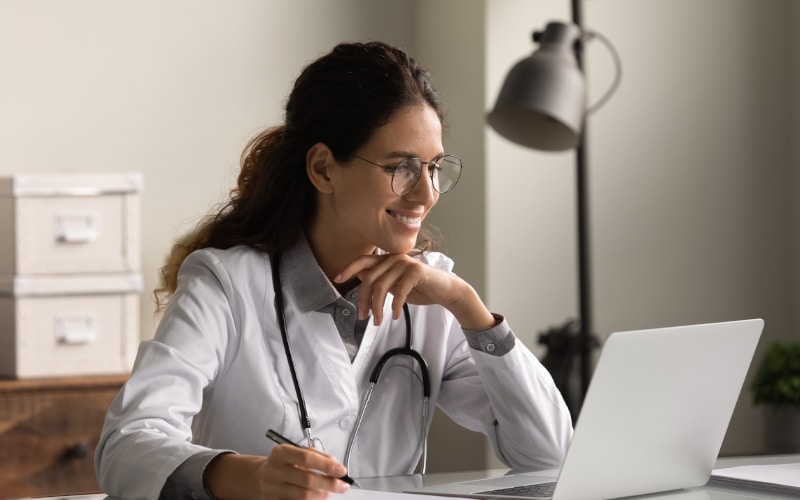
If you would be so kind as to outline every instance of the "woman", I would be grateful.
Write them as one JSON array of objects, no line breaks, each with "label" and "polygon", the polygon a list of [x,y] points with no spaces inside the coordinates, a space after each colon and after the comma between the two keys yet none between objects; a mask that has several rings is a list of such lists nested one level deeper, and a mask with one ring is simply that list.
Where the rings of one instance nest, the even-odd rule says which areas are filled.
[{"label": "woman", "polygon": [[[461,160],[442,151],[442,106],[428,74],[404,52],[381,42],[342,44],[303,69],[286,104],[285,123],[256,137],[243,155],[242,170],[229,202],[199,226],[187,242],[174,248],[164,272],[166,286],[156,293],[161,307],[169,300],[153,340],[142,343],[130,378],[110,408],[95,457],[99,483],[106,493],[127,498],[324,498],[349,487],[340,477],[412,474],[423,452],[432,413],[424,408],[421,364],[427,364],[429,399],[465,428],[487,434],[498,457],[510,467],[521,469],[551,468],[560,464],[572,431],[569,413],[549,374],[513,333],[503,317],[490,312],[472,287],[452,272],[452,260],[434,251],[421,224],[442,193],[452,188],[461,173]],[[404,348],[384,364],[373,393],[367,398],[370,376],[384,352]],[[269,428],[306,447],[277,445],[263,436]]]}]

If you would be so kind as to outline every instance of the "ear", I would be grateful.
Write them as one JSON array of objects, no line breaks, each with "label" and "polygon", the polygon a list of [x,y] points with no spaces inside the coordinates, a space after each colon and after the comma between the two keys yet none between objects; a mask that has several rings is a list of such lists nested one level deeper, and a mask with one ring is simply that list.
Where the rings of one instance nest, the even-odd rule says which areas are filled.
[{"label": "ear", "polygon": [[324,143],[318,142],[311,147],[307,152],[306,157],[306,168],[308,177],[317,190],[323,193],[329,193],[333,191],[333,187],[329,170],[333,166],[334,160],[332,152]]}]

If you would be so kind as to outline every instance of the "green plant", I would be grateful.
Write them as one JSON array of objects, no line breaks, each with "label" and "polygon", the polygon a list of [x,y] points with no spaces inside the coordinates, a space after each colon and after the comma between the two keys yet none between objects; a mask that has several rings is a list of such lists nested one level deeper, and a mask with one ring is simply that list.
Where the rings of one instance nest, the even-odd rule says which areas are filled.
[{"label": "green plant", "polygon": [[785,342],[775,341],[769,345],[759,366],[751,386],[753,394],[753,403],[758,404],[767,404],[779,407],[785,405],[800,405],[800,342]]}]

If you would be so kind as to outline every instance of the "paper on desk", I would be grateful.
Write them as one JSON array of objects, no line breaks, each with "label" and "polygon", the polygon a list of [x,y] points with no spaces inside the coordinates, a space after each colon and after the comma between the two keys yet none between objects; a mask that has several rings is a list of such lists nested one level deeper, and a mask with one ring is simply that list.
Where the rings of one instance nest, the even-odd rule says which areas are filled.
[{"label": "paper on desk", "polygon": [[[341,495],[334,495],[330,497],[333,500],[338,498],[361,499],[379,498],[383,500],[430,500],[439,498],[440,499],[453,500],[460,497],[448,497],[402,493],[369,490],[356,488],[351,488],[349,491]],[[465,496],[463,500],[467,500]]]},{"label": "paper on desk", "polygon": [[712,473],[712,479],[717,479],[724,482],[734,482],[740,485],[770,489],[800,489],[800,463],[755,465],[715,469]]}]

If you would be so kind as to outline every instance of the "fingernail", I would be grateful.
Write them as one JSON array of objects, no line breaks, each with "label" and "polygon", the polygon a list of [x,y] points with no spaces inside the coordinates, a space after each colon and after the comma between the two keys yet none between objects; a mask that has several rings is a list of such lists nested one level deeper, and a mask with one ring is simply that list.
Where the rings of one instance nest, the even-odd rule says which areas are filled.
[{"label": "fingernail", "polygon": [[336,282],[340,282],[341,278],[341,274],[337,274],[334,278],[333,281]]},{"label": "fingernail", "polygon": [[334,466],[332,472],[331,470],[331,475],[335,477],[340,477],[345,476],[347,472],[345,467],[340,464],[338,464]]},{"label": "fingernail", "polygon": [[347,483],[341,480],[337,480],[335,483],[335,488],[337,492],[343,493],[349,491],[350,487],[351,486]]}]

